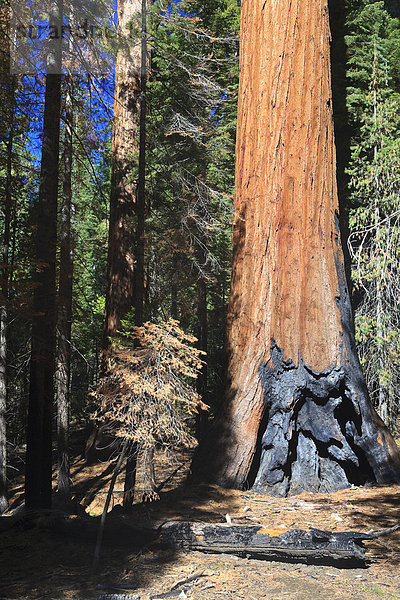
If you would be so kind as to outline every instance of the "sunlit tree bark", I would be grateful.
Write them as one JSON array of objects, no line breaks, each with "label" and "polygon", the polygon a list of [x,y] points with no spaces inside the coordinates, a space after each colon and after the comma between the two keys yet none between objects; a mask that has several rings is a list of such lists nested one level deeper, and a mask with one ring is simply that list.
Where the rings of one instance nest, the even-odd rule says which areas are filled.
[{"label": "sunlit tree bark", "polygon": [[146,94],[148,71],[147,24],[147,0],[141,0],[141,32],[140,55],[140,92],[139,115],[139,145],[138,168],[138,176],[136,200],[136,240],[135,249],[136,261],[134,294],[135,324],[140,327],[143,323],[143,316],[145,293],[145,227],[146,205],[145,197],[146,177]]},{"label": "sunlit tree bark", "polygon": [[233,234],[234,256],[228,320],[228,387],[224,404],[210,438],[206,441],[195,462],[195,467],[223,485],[237,487],[253,485],[259,490],[281,495],[309,490],[331,491],[356,483],[394,481],[400,477],[400,461],[398,451],[387,429],[370,405],[355,348],[352,313],[345,279],[339,225],[330,71],[330,32],[327,0],[305,0],[265,2],[261,0],[245,0],[242,5],[241,61],[236,158],[236,191]]},{"label": "sunlit tree bark", "polygon": [[112,139],[112,167],[108,248],[106,306],[104,332],[104,346],[107,347],[109,337],[113,337],[121,327],[121,322],[133,305],[134,293],[134,277],[135,261],[134,254],[135,232],[135,221],[139,144],[140,84],[140,73],[141,55],[140,40],[130,34],[130,27],[137,28],[141,7],[140,0],[118,0],[118,33],[119,49],[117,54],[115,71],[114,113]]}]

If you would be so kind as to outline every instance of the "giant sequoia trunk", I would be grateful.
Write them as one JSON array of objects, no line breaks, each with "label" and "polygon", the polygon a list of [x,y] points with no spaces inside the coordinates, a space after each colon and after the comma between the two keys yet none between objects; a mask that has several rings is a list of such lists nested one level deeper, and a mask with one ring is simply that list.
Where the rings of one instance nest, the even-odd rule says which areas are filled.
[{"label": "giant sequoia trunk", "polygon": [[108,248],[106,304],[104,332],[104,346],[107,347],[109,337],[113,337],[121,327],[121,322],[133,305],[134,293],[134,270],[135,210],[137,187],[139,144],[140,78],[141,50],[139,45],[129,38],[129,24],[132,20],[136,28],[136,20],[140,14],[140,0],[118,0],[118,9],[119,50],[117,54],[115,70],[114,112],[112,141],[112,167]]},{"label": "giant sequoia trunk", "polygon": [[[108,250],[106,304],[103,343],[104,350],[108,347],[110,338],[115,337],[121,328],[121,323],[134,304],[135,266],[135,214],[137,207],[138,161],[139,153],[139,127],[141,79],[141,50],[135,39],[129,39],[129,27],[131,22],[137,27],[136,21],[140,14],[141,0],[118,0],[118,19],[119,49],[117,55],[115,69],[114,113],[112,139],[112,167]],[[134,452],[127,460],[124,489],[124,504],[130,505],[133,501],[136,472],[136,457]]]},{"label": "giant sequoia trunk", "polygon": [[213,480],[227,486],[239,487],[254,484],[255,489],[278,495],[294,494],[303,490],[332,491],[356,483],[394,481],[400,477],[400,457],[389,432],[370,405],[355,347],[351,308],[345,278],[339,226],[330,73],[330,38],[328,0],[275,0],[245,0],[242,5],[241,68],[236,163],[236,193],[233,241],[234,249],[232,283],[228,320],[229,383],[224,405],[207,446],[201,450],[195,463],[197,469],[205,468]]},{"label": "giant sequoia trunk", "polygon": [[[145,179],[146,169],[146,94],[148,71],[147,24],[147,0],[141,0],[141,32],[140,55],[140,87],[139,110],[139,139],[138,174],[136,196],[136,233],[135,254],[134,301],[135,325],[139,327],[143,325],[143,316],[145,293],[145,220],[146,212],[145,191],[146,183]],[[128,508],[133,504],[136,479],[137,457],[138,448],[135,444],[130,450],[126,465],[123,505]],[[154,470],[153,455],[149,456],[152,470]]]}]

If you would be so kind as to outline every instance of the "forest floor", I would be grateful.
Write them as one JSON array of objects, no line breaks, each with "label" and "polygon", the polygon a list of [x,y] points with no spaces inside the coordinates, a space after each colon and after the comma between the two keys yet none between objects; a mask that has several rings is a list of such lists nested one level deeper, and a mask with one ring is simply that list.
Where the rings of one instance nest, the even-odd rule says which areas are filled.
[{"label": "forest floor", "polygon": [[[100,567],[96,573],[91,569],[95,537],[70,537],[53,531],[46,519],[32,521],[3,516],[0,520],[0,600],[37,600],[41,599],[94,600],[108,594],[132,594],[143,600],[155,598],[187,598],[191,600],[282,600],[286,599],[309,600],[316,598],[331,600],[400,600],[400,531],[367,543],[368,566],[364,568],[344,568],[254,560],[230,555],[176,552],[142,544],[132,538],[128,525],[146,519],[224,522],[227,512],[234,524],[259,524],[276,529],[276,536],[288,529],[308,529],[312,527],[332,531],[358,530],[363,532],[390,527],[400,522],[400,485],[389,486],[357,487],[331,494],[304,494],[284,499],[262,496],[252,492],[231,491],[212,486],[186,487],[184,483],[190,461],[189,455],[180,455],[174,461],[160,452],[156,462],[157,482],[167,481],[159,501],[148,504],[136,503],[130,514],[124,514],[115,506],[108,517],[108,528],[118,532],[116,536],[107,536],[102,551]],[[107,463],[86,466],[84,460],[77,457],[72,466],[74,492],[81,505],[93,519],[101,512],[112,470]],[[12,484],[11,508],[21,503],[22,477],[17,477]],[[122,479],[118,479],[114,499],[116,506],[121,500]],[[137,499],[142,498],[141,477],[139,472]],[[10,518],[14,519],[12,527],[1,527]]]}]

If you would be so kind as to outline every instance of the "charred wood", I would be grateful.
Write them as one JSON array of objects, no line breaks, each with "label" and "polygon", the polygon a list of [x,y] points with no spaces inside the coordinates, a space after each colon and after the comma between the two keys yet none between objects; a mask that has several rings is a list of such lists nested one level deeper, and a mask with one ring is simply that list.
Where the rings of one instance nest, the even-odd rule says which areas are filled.
[{"label": "charred wood", "polygon": [[[279,535],[276,529],[271,529],[258,525],[217,524],[213,523],[170,521],[162,523],[149,521],[132,523],[132,519],[114,518],[111,514],[105,528],[104,537],[108,544],[115,544],[139,548],[150,544],[185,551],[197,551],[217,554],[222,553],[257,559],[276,561],[361,566],[365,564],[367,559],[363,542],[377,538],[377,534],[352,531],[348,532],[332,532],[313,529],[307,531],[296,529],[284,531]],[[94,542],[99,519],[63,516],[52,513],[47,520],[44,514],[37,515],[42,527],[59,534],[83,540],[88,543]],[[20,520],[13,522],[12,526],[17,526]]]}]

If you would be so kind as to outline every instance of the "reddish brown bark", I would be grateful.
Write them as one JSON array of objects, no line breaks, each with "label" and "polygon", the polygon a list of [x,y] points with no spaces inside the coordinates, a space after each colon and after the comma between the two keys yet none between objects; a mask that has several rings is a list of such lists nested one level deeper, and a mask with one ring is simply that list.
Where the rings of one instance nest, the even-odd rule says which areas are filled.
[{"label": "reddish brown bark", "polygon": [[[119,45],[116,63],[113,134],[113,146],[108,254],[106,303],[103,344],[104,349],[108,348],[110,338],[114,337],[122,327],[122,322],[130,310],[134,308],[136,325],[140,326],[143,321],[144,283],[144,239],[145,217],[145,137],[146,85],[148,66],[148,60],[146,22],[147,15],[146,0],[118,0],[118,19]],[[136,473],[136,448],[131,448],[128,454],[124,492],[124,506],[132,505]],[[141,29],[140,40],[135,32]]]},{"label": "reddish brown bark", "polygon": [[[146,183],[145,179],[146,171],[146,91],[149,61],[147,43],[147,0],[141,0],[140,6],[141,12],[140,72],[139,120],[139,137],[138,170],[135,211],[136,215],[135,271],[134,284],[134,299],[135,325],[140,327],[143,323],[143,316],[145,293],[145,222],[146,210],[145,191]],[[128,507],[133,504],[136,480],[137,462],[137,448],[136,444],[130,447],[130,453],[127,459],[125,473],[123,506]],[[154,470],[153,455],[149,456],[149,460]]]},{"label": "reddish brown bark", "polygon": [[147,0],[141,0],[141,42],[140,46],[141,50],[140,61],[140,102],[139,135],[138,175],[136,201],[136,243],[135,247],[136,263],[134,291],[135,325],[140,327],[143,323],[143,316],[145,292],[145,224],[146,208],[145,191],[146,183],[145,179],[146,175],[146,93],[149,61],[147,43]]},{"label": "reddish brown bark", "polygon": [[[112,139],[112,167],[108,248],[106,301],[103,337],[103,350],[108,347],[110,338],[116,336],[122,325],[122,321],[135,303],[135,277],[137,286],[137,274],[135,270],[135,246],[137,225],[135,215],[137,208],[139,145],[139,120],[141,104],[141,46],[135,36],[130,35],[132,28],[136,30],[138,26],[141,8],[141,0],[118,0],[118,21],[119,47],[116,60],[115,71],[114,112]],[[132,502],[136,475],[136,454],[133,450],[127,459],[124,489],[124,504],[129,506]]]},{"label": "reddish brown bark", "polygon": [[112,140],[112,167],[107,275],[106,305],[104,331],[104,347],[108,346],[108,338],[114,336],[121,327],[121,321],[133,305],[134,279],[135,210],[138,166],[139,140],[140,88],[141,49],[137,39],[129,35],[129,22],[137,28],[141,7],[141,0],[118,0],[118,28],[120,45],[116,60],[115,73],[114,115]]},{"label": "reddish brown bark", "polygon": [[236,158],[236,189],[233,236],[234,252],[232,280],[228,319],[229,384],[222,413],[217,421],[209,466],[216,481],[225,485],[239,487],[254,482],[259,489],[279,494],[293,493],[302,489],[331,490],[356,482],[393,480],[400,476],[400,458],[391,436],[370,406],[355,349],[352,318],[345,278],[339,226],[330,72],[330,32],[327,0],[278,0],[272,3],[261,0],[245,0],[242,5],[241,61]]}]

